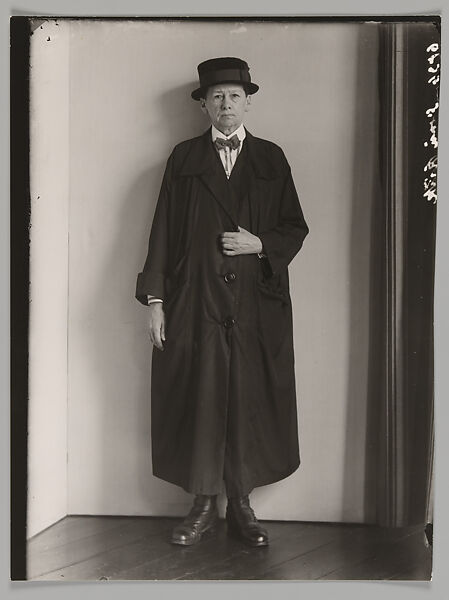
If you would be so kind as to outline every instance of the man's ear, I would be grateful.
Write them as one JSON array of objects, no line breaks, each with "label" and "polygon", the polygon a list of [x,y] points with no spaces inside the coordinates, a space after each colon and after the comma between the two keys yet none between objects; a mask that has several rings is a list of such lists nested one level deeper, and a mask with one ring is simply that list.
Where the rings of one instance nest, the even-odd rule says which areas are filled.
[{"label": "man's ear", "polygon": [[205,99],[201,98],[200,99],[200,107],[203,112],[203,113],[207,114],[206,102]]},{"label": "man's ear", "polygon": [[251,100],[252,99],[251,95],[247,95],[246,100],[245,110],[246,112],[250,110]]}]

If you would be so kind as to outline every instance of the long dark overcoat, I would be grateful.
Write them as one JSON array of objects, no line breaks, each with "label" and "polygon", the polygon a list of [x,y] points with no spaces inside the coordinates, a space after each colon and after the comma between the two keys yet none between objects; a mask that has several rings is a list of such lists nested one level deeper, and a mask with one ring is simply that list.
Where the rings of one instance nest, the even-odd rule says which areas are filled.
[{"label": "long dark overcoat", "polygon": [[[202,135],[176,145],[168,160],[154,217],[145,264],[137,279],[136,299],[145,304],[147,293],[163,298],[166,323],[166,339],[163,352],[154,346],[152,360],[151,419],[153,474],[192,493],[215,494],[221,492],[226,468],[231,469],[236,485],[245,493],[256,487],[283,479],[296,470],[300,462],[298,439],[291,301],[289,291],[288,265],[300,249],[308,231],[288,163],[281,147],[248,133],[229,180],[212,143],[210,128]],[[259,258],[257,254],[230,256],[223,255],[219,237],[222,232],[238,230],[238,225],[261,237],[266,258]]]}]

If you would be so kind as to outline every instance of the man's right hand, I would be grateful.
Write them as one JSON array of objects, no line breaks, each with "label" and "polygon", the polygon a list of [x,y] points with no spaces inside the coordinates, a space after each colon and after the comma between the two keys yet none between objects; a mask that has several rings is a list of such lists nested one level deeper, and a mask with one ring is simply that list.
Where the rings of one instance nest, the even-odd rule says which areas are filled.
[{"label": "man's right hand", "polygon": [[163,302],[155,302],[148,305],[149,315],[149,332],[150,340],[158,349],[163,350],[163,341],[165,341],[165,317],[163,309]]}]

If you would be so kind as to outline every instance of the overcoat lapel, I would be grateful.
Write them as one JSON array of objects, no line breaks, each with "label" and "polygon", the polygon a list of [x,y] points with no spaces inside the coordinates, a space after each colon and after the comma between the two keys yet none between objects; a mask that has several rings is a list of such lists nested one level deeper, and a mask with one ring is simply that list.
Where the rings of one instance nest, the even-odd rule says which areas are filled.
[{"label": "overcoat lapel", "polygon": [[252,233],[259,234],[259,217],[261,212],[260,205],[264,200],[263,187],[263,181],[273,179],[278,176],[269,157],[261,148],[257,140],[251,133],[246,130],[246,135],[245,142],[247,146],[247,156],[245,172],[247,179],[247,188],[251,227]]},{"label": "overcoat lapel", "polygon": [[236,231],[238,230],[237,217],[229,200],[229,195],[226,188],[226,181],[223,181],[226,175],[214,148],[211,137],[211,129],[209,128],[204,134],[196,139],[182,167],[180,174],[182,176],[198,176],[227,215]]},{"label": "overcoat lapel", "polygon": [[[198,176],[230,219],[236,232],[238,228],[238,217],[233,207],[233,203],[229,201],[229,194],[224,181],[225,173],[213,145],[211,137],[211,127],[203,135],[196,138],[181,168],[180,176]],[[262,201],[261,194],[261,180],[269,180],[275,178],[277,174],[270,159],[270,155],[262,147],[247,129],[245,141],[247,156],[244,165],[239,166],[245,171],[240,174],[245,181],[251,213],[253,222],[258,213],[258,204]],[[252,229],[257,228],[258,223],[252,222]],[[236,169],[239,162],[240,154],[235,166]]]}]

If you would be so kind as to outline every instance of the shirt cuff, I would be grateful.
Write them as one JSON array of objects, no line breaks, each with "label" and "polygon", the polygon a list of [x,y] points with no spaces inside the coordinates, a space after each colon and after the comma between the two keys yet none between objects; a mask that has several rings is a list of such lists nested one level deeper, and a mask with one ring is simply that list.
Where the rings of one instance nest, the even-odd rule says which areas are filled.
[{"label": "shirt cuff", "polygon": [[147,303],[148,305],[152,303],[159,302],[163,303],[162,302],[164,301],[162,299],[155,297],[151,295],[147,295]]},{"label": "shirt cuff", "polygon": [[267,258],[267,253],[266,255],[265,251],[262,240],[261,240],[259,236],[259,238],[262,243],[262,248],[261,252],[257,253],[257,256],[260,258],[258,259]]}]

